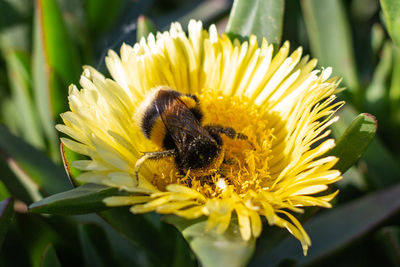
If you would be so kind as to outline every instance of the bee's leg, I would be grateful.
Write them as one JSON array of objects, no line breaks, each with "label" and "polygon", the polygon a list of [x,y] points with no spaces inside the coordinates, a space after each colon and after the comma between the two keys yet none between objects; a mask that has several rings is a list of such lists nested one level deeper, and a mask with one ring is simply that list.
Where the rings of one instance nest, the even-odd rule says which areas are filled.
[{"label": "bee's leg", "polygon": [[[225,127],[218,125],[208,125],[204,127],[204,128],[212,134],[224,134],[228,137],[232,139],[248,140],[248,138],[245,134],[238,132],[236,132],[236,130],[230,127]],[[252,147],[254,150],[254,146],[252,142],[250,141],[248,141]]]},{"label": "bee's leg", "polygon": [[145,152],[143,156],[142,156],[136,161],[135,168],[135,174],[137,182],[137,186],[139,183],[139,171],[143,163],[147,160],[155,160],[167,157],[171,157],[175,156],[176,152],[174,149],[170,149],[172,150],[161,151],[151,152]]},{"label": "bee's leg", "polygon": [[228,137],[232,139],[236,139],[247,140],[248,138],[247,136],[241,133],[235,132],[237,131],[230,127],[225,127],[218,125],[208,125],[204,127],[207,130],[211,133],[224,134]]}]

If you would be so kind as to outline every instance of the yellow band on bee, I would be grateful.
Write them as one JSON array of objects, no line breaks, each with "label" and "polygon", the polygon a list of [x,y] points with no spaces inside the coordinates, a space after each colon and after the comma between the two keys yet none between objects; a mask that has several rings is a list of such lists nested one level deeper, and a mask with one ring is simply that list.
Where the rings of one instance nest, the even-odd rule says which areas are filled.
[{"label": "yellow band on bee", "polygon": [[166,134],[166,130],[165,126],[160,117],[158,117],[155,121],[151,129],[150,138],[151,141],[155,144],[160,147],[163,147],[163,142]]},{"label": "yellow band on bee", "polygon": [[188,96],[183,95],[178,98],[189,108],[189,109],[194,107],[198,104],[197,103],[193,98]]}]

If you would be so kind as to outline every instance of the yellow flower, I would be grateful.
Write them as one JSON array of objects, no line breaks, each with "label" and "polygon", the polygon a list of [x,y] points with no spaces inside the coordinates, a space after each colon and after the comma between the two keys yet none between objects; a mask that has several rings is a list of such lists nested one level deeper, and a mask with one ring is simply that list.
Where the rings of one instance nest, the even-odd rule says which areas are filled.
[{"label": "yellow flower", "polygon": [[[70,111],[61,115],[65,125],[58,125],[57,129],[73,139],[62,138],[62,142],[73,151],[88,156],[88,160],[74,161],[73,166],[86,171],[77,178],[82,182],[103,184],[131,192],[131,196],[117,196],[104,199],[105,203],[110,206],[130,205],[132,213],[141,213],[153,211],[164,214],[174,214],[190,219],[208,216],[206,229],[223,233],[229,226],[232,216],[237,216],[241,235],[244,240],[259,236],[262,229],[262,215],[269,224],[285,228],[301,242],[305,254],[311,241],[300,223],[292,213],[301,213],[306,206],[332,207],[329,202],[338,192],[323,195],[330,185],[342,178],[340,172],[332,169],[338,159],[334,157],[320,157],[334,146],[334,140],[325,138],[330,134],[326,128],[338,119],[332,115],[343,103],[334,101],[339,81],[336,77],[329,78],[332,69],[314,70],[317,61],[302,55],[301,46],[289,55],[289,43],[285,42],[274,56],[273,46],[264,39],[259,47],[255,36],[251,36],[248,42],[231,41],[225,34],[219,36],[213,24],[208,31],[203,30],[201,22],[190,21],[187,36],[179,23],[172,24],[170,30],[141,40],[133,46],[123,44],[120,57],[113,51],[109,52],[106,63],[113,79],[107,79],[93,68],[86,66],[80,80],[81,90],[71,85],[69,95]],[[160,86],[167,86],[180,92],[194,94],[198,97],[204,116],[203,125],[220,125],[230,127],[247,136],[248,140],[231,139],[223,135],[224,160],[215,173],[207,177],[196,177],[189,172],[184,175],[179,173],[172,158],[145,161],[139,173],[139,182],[135,176],[135,164],[144,152],[161,150],[145,137],[138,124],[137,110],[149,91]]]}]

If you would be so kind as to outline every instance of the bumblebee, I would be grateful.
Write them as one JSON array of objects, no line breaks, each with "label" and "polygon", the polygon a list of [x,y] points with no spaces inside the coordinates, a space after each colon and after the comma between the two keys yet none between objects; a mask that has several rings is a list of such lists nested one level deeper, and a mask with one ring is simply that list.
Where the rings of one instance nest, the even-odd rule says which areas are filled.
[{"label": "bumblebee", "polygon": [[147,160],[154,160],[169,157],[173,157],[177,168],[184,176],[189,170],[191,174],[197,177],[208,176],[216,172],[224,160],[223,142],[221,136],[223,134],[232,139],[247,139],[246,135],[236,132],[233,128],[216,125],[202,125],[203,114],[200,108],[199,100],[195,95],[189,94],[183,94],[165,86],[153,89],[145,98],[138,110],[138,123],[145,137],[149,139],[161,149],[161,151],[149,152],[145,152],[143,156],[138,159],[135,166],[135,172],[137,179],[140,167]]}]

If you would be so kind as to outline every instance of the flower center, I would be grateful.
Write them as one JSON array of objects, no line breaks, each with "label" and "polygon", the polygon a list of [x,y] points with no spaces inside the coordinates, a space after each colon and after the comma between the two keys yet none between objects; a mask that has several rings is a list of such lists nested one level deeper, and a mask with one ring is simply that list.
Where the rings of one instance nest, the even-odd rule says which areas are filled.
[{"label": "flower center", "polygon": [[222,163],[214,174],[208,176],[198,177],[191,175],[190,171],[185,175],[179,175],[174,166],[172,159],[162,160],[157,167],[157,172],[154,176],[152,182],[157,187],[162,190],[169,184],[177,183],[186,185],[206,196],[213,197],[217,196],[229,187],[239,195],[252,190],[256,192],[261,189],[270,186],[273,182],[270,171],[269,161],[273,158],[271,148],[275,138],[273,134],[273,129],[268,121],[270,115],[266,112],[261,110],[251,102],[244,98],[225,96],[218,92],[209,90],[205,90],[198,96],[200,100],[202,110],[204,114],[203,125],[218,125],[232,128],[237,132],[247,136],[247,140],[233,139],[221,134],[223,142],[224,158]]}]

